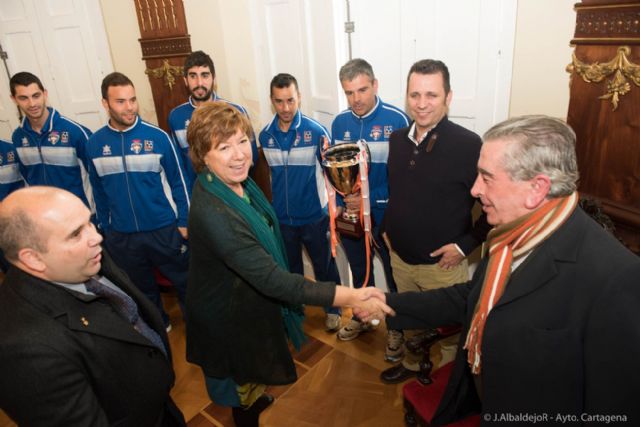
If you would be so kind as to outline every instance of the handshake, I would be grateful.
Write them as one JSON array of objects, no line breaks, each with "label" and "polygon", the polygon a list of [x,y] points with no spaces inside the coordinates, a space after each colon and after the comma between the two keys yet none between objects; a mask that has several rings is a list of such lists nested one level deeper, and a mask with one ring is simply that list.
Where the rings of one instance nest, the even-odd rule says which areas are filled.
[{"label": "handshake", "polygon": [[394,316],[395,312],[386,303],[386,294],[377,288],[369,286],[358,289],[343,288],[348,290],[350,294],[348,302],[345,306],[351,307],[354,315],[364,322],[370,322],[376,325],[388,315]]}]

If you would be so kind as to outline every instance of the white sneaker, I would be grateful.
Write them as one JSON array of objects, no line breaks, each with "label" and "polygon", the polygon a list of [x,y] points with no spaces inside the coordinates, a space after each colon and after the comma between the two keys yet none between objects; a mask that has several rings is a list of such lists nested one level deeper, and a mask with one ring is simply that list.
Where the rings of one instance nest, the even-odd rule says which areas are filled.
[{"label": "white sneaker", "polygon": [[361,322],[355,319],[351,319],[349,323],[338,331],[337,335],[340,340],[347,341],[352,340],[356,338],[363,332],[371,330],[372,328],[370,324]]},{"label": "white sneaker", "polygon": [[341,316],[337,314],[327,314],[325,320],[325,327],[326,331],[331,332],[333,332],[337,330],[341,327]]}]

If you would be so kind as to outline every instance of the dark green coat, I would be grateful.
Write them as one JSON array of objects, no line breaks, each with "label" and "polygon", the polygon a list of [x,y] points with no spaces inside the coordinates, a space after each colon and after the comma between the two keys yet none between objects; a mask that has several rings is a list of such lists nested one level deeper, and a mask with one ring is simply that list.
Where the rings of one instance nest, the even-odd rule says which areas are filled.
[{"label": "dark green coat", "polygon": [[186,301],[187,321],[187,359],[191,362],[200,365],[207,376],[218,378],[231,378],[237,383],[287,384],[296,380],[296,372],[287,343],[281,311],[281,302],[326,306],[332,305],[335,292],[335,284],[326,282],[312,282],[280,268],[255,237],[247,222],[221,200],[208,192],[197,181],[194,186],[189,218],[190,249],[191,253]]}]

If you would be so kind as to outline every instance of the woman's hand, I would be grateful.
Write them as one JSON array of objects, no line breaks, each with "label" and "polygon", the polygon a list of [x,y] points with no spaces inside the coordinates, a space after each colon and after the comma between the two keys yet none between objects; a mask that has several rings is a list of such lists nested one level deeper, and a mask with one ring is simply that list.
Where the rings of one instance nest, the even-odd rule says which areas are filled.
[{"label": "woman's hand", "polygon": [[386,303],[386,295],[380,289],[373,287],[365,287],[353,290],[356,298],[356,301],[352,303],[353,313],[361,320],[365,322],[370,322],[374,320],[383,320],[386,315],[395,315],[395,312]]}]

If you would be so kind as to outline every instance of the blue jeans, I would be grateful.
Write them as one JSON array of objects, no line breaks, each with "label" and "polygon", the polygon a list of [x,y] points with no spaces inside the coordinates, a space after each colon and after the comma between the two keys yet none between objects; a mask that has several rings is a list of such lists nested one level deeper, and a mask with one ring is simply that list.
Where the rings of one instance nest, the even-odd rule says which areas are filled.
[{"label": "blue jeans", "polygon": [[131,280],[158,308],[166,325],[169,319],[163,308],[159,289],[153,274],[153,267],[157,268],[174,286],[177,292],[179,303],[184,316],[184,299],[186,294],[188,261],[189,255],[186,242],[182,237],[175,224],[148,232],[122,233],[112,230],[105,233],[105,243],[110,254],[118,266],[125,271]]},{"label": "blue jeans", "polygon": [[[329,223],[329,218],[326,215],[317,222],[298,226],[294,226],[279,224],[287,253],[290,271],[293,273],[303,274],[302,246],[306,248],[312,263],[316,279],[320,281],[330,281],[340,284],[340,279],[334,258],[331,255],[329,240],[327,235]],[[340,309],[333,307],[327,307],[324,311],[328,314],[340,314]]]}]

